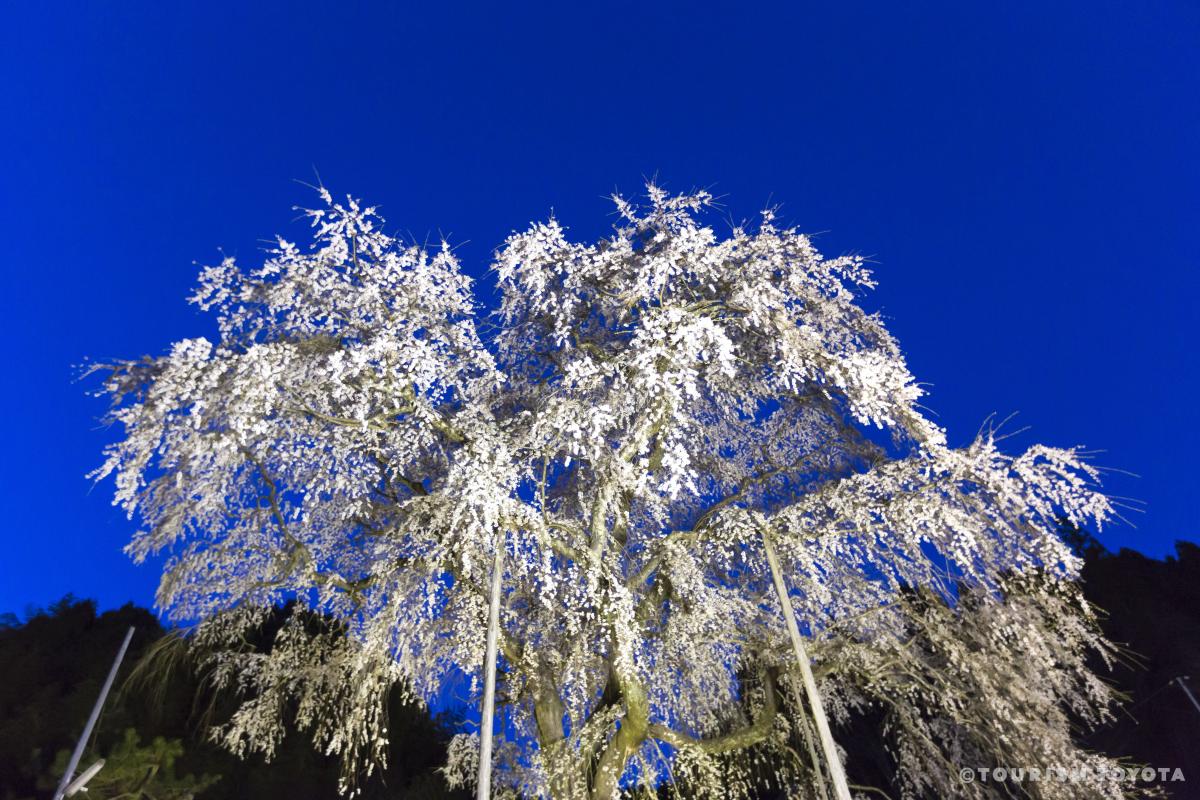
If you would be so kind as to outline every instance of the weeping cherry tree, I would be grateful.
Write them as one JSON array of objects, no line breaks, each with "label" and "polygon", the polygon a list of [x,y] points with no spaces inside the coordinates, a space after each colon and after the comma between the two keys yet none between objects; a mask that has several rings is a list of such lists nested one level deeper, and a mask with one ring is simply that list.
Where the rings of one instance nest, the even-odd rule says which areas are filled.
[{"label": "weeping cherry tree", "polygon": [[[862,708],[878,710],[906,792],[975,797],[1002,796],[1003,786],[961,783],[958,766],[1020,762],[1101,769],[1107,762],[1072,745],[1071,725],[1105,719],[1112,697],[1083,660],[1108,648],[1070,581],[1080,564],[1056,535],[1059,519],[1099,524],[1113,512],[1080,451],[1036,446],[1014,456],[1002,451],[989,428],[966,448],[953,449],[917,403],[923,394],[881,320],[855,302],[873,280],[859,257],[823,258],[809,238],[765,213],[757,223],[719,232],[703,220],[713,200],[704,191],[675,197],[652,185],[641,205],[614,197],[619,221],[608,239],[579,244],[554,219],[510,236],[494,257],[499,306],[486,316],[451,249],[411,246],[386,233],[376,210],[320,192],[311,247],[277,239],[261,266],[245,271],[231,258],[203,270],[192,302],[215,316],[216,339],[183,339],[162,356],[108,365],[104,387],[121,434],[97,475],[115,476],[116,502],[141,522],[128,554],[164,564],[157,603],[192,629],[215,683],[240,690],[242,705],[212,736],[236,752],[271,753],[288,728],[306,729],[319,749],[345,758],[347,786],[386,754],[385,699],[397,686],[416,701],[482,696],[492,566],[501,563],[493,793],[602,800],[668,783],[695,796],[740,797],[767,781],[803,797],[829,797],[835,772],[819,747],[813,699],[807,695],[766,557],[770,545],[833,726]],[[278,603],[288,601],[335,624],[285,623],[266,654],[239,645]],[[480,747],[470,726],[453,741],[444,772],[452,784],[474,784]],[[1122,786],[1100,779],[1023,787],[1041,797],[1122,797]]]}]

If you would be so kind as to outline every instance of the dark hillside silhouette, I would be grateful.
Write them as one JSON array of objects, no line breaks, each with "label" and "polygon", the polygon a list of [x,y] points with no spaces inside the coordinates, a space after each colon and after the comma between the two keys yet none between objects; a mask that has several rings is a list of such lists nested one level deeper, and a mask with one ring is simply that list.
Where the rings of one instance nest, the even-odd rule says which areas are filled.
[{"label": "dark hillside silhouette", "polygon": [[[56,783],[65,751],[73,747],[127,627],[134,624],[137,631],[91,747],[81,763],[86,766],[102,755],[111,758],[101,775],[112,776],[112,755],[134,730],[146,753],[183,749],[173,760],[174,783],[202,787],[197,800],[231,800],[248,797],[283,797],[319,800],[336,798],[339,772],[337,760],[317,754],[303,733],[287,736],[269,764],[258,756],[241,760],[204,740],[202,727],[207,719],[222,721],[233,709],[232,697],[208,697],[190,669],[176,669],[165,682],[128,682],[128,677],[153,644],[162,642],[165,632],[150,612],[130,605],[98,615],[94,602],[67,597],[46,610],[33,614],[22,624],[10,616],[0,622],[0,786],[0,800],[49,797]],[[447,790],[437,768],[443,763],[447,729],[422,710],[394,699],[389,710],[391,745],[389,770],[362,783],[363,797],[446,798],[457,796]],[[264,646],[271,632],[263,631],[257,646]],[[220,778],[203,788],[205,775]],[[182,797],[163,790],[154,797]],[[150,762],[132,768],[156,766]]]},{"label": "dark hillside silhouette", "polygon": [[1128,756],[1132,761],[1160,768],[1181,769],[1188,782],[1167,787],[1177,797],[1200,797],[1200,710],[1190,700],[1181,683],[1200,701],[1200,545],[1178,540],[1175,555],[1159,561],[1127,548],[1111,554],[1087,533],[1074,532],[1074,546],[1086,559],[1081,579],[1086,596],[1106,613],[1101,623],[1109,639],[1129,649],[1129,663],[1117,665],[1108,676],[1130,699],[1116,721],[1084,740],[1086,745],[1100,751]]}]

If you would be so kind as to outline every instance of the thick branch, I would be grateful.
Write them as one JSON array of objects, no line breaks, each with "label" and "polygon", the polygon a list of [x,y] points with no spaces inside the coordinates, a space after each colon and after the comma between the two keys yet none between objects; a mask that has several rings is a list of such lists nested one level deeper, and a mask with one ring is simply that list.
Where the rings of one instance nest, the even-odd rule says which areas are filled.
[{"label": "thick branch", "polygon": [[710,738],[698,738],[658,724],[651,724],[648,731],[649,735],[676,747],[689,746],[700,747],[705,753],[716,754],[743,749],[759,743],[766,739],[772,729],[778,709],[778,699],[775,686],[775,676],[767,672],[764,676],[764,704],[751,724],[730,733]]},{"label": "thick branch", "polygon": [[[711,522],[717,512],[744,497],[748,489],[795,467],[797,462],[788,465],[774,468],[747,477],[741,481],[735,491],[716,501],[704,510],[697,519],[691,530],[672,532],[658,542],[659,547],[675,541],[693,539],[698,539]],[[660,551],[649,560],[626,584],[628,588],[634,588],[645,582],[661,566],[666,554]]]}]

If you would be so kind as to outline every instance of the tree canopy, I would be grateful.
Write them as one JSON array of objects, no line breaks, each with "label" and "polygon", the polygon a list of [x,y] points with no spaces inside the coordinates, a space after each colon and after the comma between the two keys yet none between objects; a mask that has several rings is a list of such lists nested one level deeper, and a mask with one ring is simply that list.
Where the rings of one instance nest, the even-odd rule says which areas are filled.
[{"label": "tree canopy", "polygon": [[[374,209],[321,192],[311,248],[278,238],[261,266],[246,271],[231,258],[203,270],[193,302],[216,317],[219,337],[178,341],[167,355],[112,365],[104,386],[123,434],[96,475],[115,475],[116,501],[143,523],[127,549],[135,559],[167,555],[157,602],[180,619],[199,620],[194,634],[219,682],[247,689],[246,700],[218,737],[235,752],[272,752],[284,733],[290,707],[321,749],[369,765],[383,756],[387,739],[383,699],[397,686],[426,701],[483,667],[488,575],[496,548],[504,548],[498,774],[501,791],[607,800],[622,786],[652,788],[669,779],[726,798],[750,792],[756,758],[809,737],[808,708],[794,687],[794,662],[763,554],[764,535],[778,547],[788,587],[834,715],[864,703],[888,707],[888,732],[911,789],[985,798],[997,787],[958,782],[954,760],[1039,759],[1098,768],[1093,782],[1039,788],[1045,797],[1122,797],[1123,788],[1102,775],[1107,760],[1073,747],[1066,708],[1089,722],[1105,718],[1111,693],[1082,663],[1107,646],[1068,582],[1081,563],[1057,535],[1059,519],[1100,525],[1113,511],[1081,451],[1038,446],[1007,455],[988,427],[968,447],[953,449],[918,404],[923,393],[880,317],[857,304],[873,279],[860,257],[824,258],[805,234],[778,224],[773,213],[720,234],[704,220],[713,199],[705,192],[674,196],[652,185],[643,206],[615,196],[619,222],[605,240],[578,244],[555,219],[511,235],[494,256],[500,307],[486,317],[449,245],[428,250],[388,235]],[[316,631],[300,622],[283,624],[267,654],[237,648],[243,633],[286,599],[336,622]],[[474,737],[452,741],[446,774],[459,784],[473,779]],[[821,765],[798,757],[771,779],[819,792]]]}]

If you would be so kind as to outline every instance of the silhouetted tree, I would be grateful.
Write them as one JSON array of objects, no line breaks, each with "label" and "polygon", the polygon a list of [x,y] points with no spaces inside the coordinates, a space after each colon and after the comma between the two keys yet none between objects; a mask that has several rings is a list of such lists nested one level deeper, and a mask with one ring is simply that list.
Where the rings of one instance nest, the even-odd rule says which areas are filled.
[{"label": "silhouetted tree", "polygon": [[1200,713],[1183,690],[1182,682],[1200,699],[1200,546],[1188,541],[1176,541],[1176,554],[1159,561],[1127,548],[1111,554],[1084,531],[1079,533],[1078,543],[1087,559],[1080,578],[1087,597],[1105,611],[1101,624],[1108,638],[1124,647],[1126,655],[1108,677],[1129,697],[1122,714],[1084,741],[1086,745],[1110,754],[1119,754],[1152,767],[1179,768],[1192,784],[1191,795],[1174,785],[1177,797],[1200,797],[1200,752],[1195,745],[1200,736]]},{"label": "silhouetted tree", "polygon": [[[97,616],[94,600],[78,601],[68,595],[45,611],[34,613],[22,624],[7,624],[0,628],[0,798],[35,796],[39,776],[49,773],[59,750],[73,748],[128,626],[137,628],[126,661],[132,664],[150,643],[163,633],[152,613],[130,605]],[[123,707],[111,705],[106,710],[98,740],[102,752],[113,743],[106,737],[119,735],[126,727],[135,727],[135,722]]]}]

